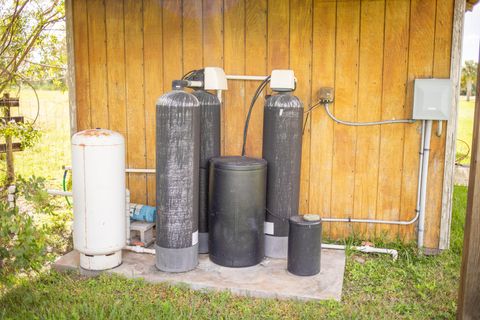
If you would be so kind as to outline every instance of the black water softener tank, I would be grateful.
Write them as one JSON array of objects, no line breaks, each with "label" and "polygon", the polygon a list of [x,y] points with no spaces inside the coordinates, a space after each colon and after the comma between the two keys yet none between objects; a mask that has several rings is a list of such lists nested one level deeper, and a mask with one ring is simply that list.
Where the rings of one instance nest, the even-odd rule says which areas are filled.
[{"label": "black water softener tank", "polygon": [[184,81],[173,81],[173,91],[161,96],[157,102],[156,111],[156,197],[157,216],[156,225],[157,234],[155,246],[156,254],[156,266],[160,271],[175,272],[184,272],[194,269],[198,263],[198,212],[200,123],[199,102],[195,96],[183,91]]},{"label": "black water softener tank", "polygon": [[278,258],[286,258],[287,254],[289,220],[291,216],[298,215],[300,180],[300,173],[302,149],[302,139],[303,105],[297,97],[287,92],[273,94],[265,101],[263,135],[263,157],[268,163],[267,206],[265,229],[266,236],[265,241],[265,253],[267,257]]},{"label": "black water softener tank", "polygon": [[200,155],[199,170],[200,174],[199,178],[199,216],[198,220],[199,240],[199,253],[208,253],[208,214],[207,210],[208,204],[208,173],[209,159],[220,156],[220,109],[221,104],[217,96],[203,90],[197,90],[192,93],[199,100],[200,106]]},{"label": "black water softener tank", "polygon": [[267,162],[263,159],[235,156],[214,158],[210,160],[209,211],[209,252],[210,258],[214,263],[228,267],[245,267],[255,265],[261,262],[264,257],[264,225],[266,192]]},{"label": "black water softener tank", "polygon": [[319,273],[320,271],[321,234],[321,218],[317,215],[308,215],[302,216],[298,215],[296,216],[292,216],[289,220],[288,255],[287,268],[290,273],[301,276],[311,276]]}]

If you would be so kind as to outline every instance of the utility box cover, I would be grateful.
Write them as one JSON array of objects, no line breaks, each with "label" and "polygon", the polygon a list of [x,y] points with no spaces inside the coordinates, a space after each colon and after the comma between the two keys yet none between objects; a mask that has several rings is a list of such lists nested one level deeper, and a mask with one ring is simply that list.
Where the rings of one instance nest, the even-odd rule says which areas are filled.
[{"label": "utility box cover", "polygon": [[452,99],[452,81],[449,79],[415,79],[414,84],[413,119],[420,120],[448,120],[450,112]]}]

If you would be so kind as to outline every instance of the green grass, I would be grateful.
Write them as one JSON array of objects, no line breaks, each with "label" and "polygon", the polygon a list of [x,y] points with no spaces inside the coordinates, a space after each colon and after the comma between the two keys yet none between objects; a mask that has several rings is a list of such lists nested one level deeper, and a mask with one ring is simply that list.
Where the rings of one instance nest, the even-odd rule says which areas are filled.
[{"label": "green grass", "polygon": [[235,319],[318,319],[322,318],[345,319],[452,319],[455,315],[465,217],[466,187],[455,187],[451,243],[451,249],[433,257],[416,256],[414,246],[403,246],[397,243],[385,244],[400,251],[399,261],[393,262],[390,256],[374,256],[347,251],[347,263],[342,301],[304,302],[238,297],[228,293],[203,293],[194,291],[182,286],[169,286],[165,284],[150,284],[140,280],[131,280],[116,276],[103,275],[96,278],[85,278],[75,274],[61,274],[51,271],[43,274],[33,281],[24,280],[16,286],[6,290],[0,300],[0,318],[24,319],[31,318],[54,319],[151,319],[194,318],[210,319],[214,318]]},{"label": "green grass", "polygon": [[[96,278],[85,278],[75,274],[60,274],[53,271],[46,271],[34,277],[19,278],[14,286],[0,286],[0,319],[100,319],[113,318],[128,319],[217,318],[232,319],[269,318],[318,319],[322,318],[341,319],[452,319],[455,315],[463,239],[463,231],[467,191],[465,187],[455,187],[454,197],[451,240],[451,249],[435,257],[417,256],[414,245],[376,242],[376,245],[399,249],[400,257],[395,263],[388,255],[367,255],[347,250],[347,261],[342,301],[304,302],[238,297],[228,293],[200,293],[181,286],[169,286],[165,284],[150,284],[140,280],[131,280],[116,276],[103,275]],[[39,124],[45,132],[41,143],[31,150],[16,154],[17,171],[23,175],[37,174],[51,179],[53,185],[59,187],[62,172],[61,165],[70,163],[67,95],[49,91],[39,91],[42,102]],[[473,114],[473,103],[462,102],[459,117],[459,138],[470,143]],[[22,114],[31,117],[35,115],[36,108],[32,92],[27,90],[22,93]]]},{"label": "green grass", "polygon": [[[472,140],[473,124],[475,105],[475,100],[467,101],[461,98],[459,110],[458,115],[457,138],[458,138],[456,146],[457,148],[457,159],[462,155],[466,154],[471,146]],[[470,155],[466,158],[459,162],[465,164],[469,164],[470,160]],[[468,147],[464,144],[468,144]]]}]

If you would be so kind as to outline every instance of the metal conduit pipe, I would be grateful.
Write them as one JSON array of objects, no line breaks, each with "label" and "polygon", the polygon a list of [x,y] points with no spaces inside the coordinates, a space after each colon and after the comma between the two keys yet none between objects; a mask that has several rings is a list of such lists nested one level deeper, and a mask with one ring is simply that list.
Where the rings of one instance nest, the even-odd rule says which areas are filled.
[{"label": "metal conduit pipe", "polygon": [[[426,137],[430,141],[431,129],[431,121],[424,121],[423,119],[421,129],[421,139],[419,155],[419,169],[417,187],[417,202],[415,211],[416,213],[412,219],[403,221],[391,220],[364,219],[344,218],[322,218],[322,222],[340,222],[363,223],[381,224],[400,225],[409,225],[414,223],[422,217],[421,206],[422,201],[425,200],[426,190],[426,177],[424,165],[428,168],[428,154],[424,155],[426,149],[429,148],[430,143],[426,144]],[[425,122],[427,122],[427,128],[428,126],[428,122],[430,122],[430,136],[426,132],[426,127]],[[423,228],[421,229],[419,224],[419,234],[418,238],[423,237]],[[424,211],[423,213],[423,221],[424,219]]]},{"label": "metal conduit pipe", "polygon": [[424,236],[425,216],[426,206],[427,186],[429,161],[430,145],[431,136],[432,130],[432,120],[426,120],[425,131],[423,154],[423,159],[421,176],[422,176],[421,180],[422,182],[420,194],[420,210],[418,227],[418,231],[417,244],[418,248],[422,248],[424,241]]},{"label": "metal conduit pipe", "polygon": [[[388,254],[392,256],[393,260],[397,260],[398,256],[398,251],[394,249],[378,248],[367,246],[351,246],[350,249],[358,251],[365,253],[373,253],[384,254]],[[347,246],[343,245],[331,244],[326,244],[322,243],[321,245],[322,249],[324,249],[345,250]]]},{"label": "metal conduit pipe", "polygon": [[361,223],[384,224],[399,225],[407,225],[415,223],[418,219],[420,215],[420,214],[417,210],[415,217],[410,220],[403,221],[389,220],[364,219],[344,218],[322,218],[322,222],[342,222]]}]

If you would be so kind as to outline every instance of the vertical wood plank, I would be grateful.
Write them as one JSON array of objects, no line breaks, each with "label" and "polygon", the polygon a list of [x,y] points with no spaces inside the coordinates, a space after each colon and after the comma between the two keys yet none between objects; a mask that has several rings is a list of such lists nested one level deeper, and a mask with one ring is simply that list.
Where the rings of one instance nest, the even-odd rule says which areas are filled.
[{"label": "vertical wood plank", "polygon": [[[203,0],[202,20],[203,28],[203,67],[212,66],[224,67],[224,25],[223,0]],[[221,115],[221,148],[222,156],[225,152],[225,107],[223,104]]]},{"label": "vertical wood plank", "polygon": [[[245,41],[246,45],[245,56],[245,68],[246,74],[263,75],[267,73],[267,0],[246,0],[245,33]],[[264,98],[266,90],[264,90],[257,100],[250,118],[249,131],[246,149],[248,155],[260,158],[262,157],[263,117],[263,112]],[[246,81],[245,116],[247,114],[251,99],[260,82]]]},{"label": "vertical wood plank", "polygon": [[[145,74],[145,113],[146,135],[146,164],[148,168],[155,168],[156,138],[156,101],[163,91],[163,51],[162,32],[163,28],[162,23],[162,4],[161,0],[144,0],[143,9],[144,64]],[[156,194],[156,180],[154,174],[147,174],[147,203],[154,206]]]},{"label": "vertical wood plank", "polygon": [[[411,116],[413,93],[413,82],[415,78],[427,77],[431,77],[433,72],[434,37],[435,19],[435,1],[412,0],[410,12],[410,33],[408,74],[407,103],[408,116]],[[417,198],[418,170],[419,166],[418,155],[420,144],[420,121],[406,126],[405,133],[403,165],[402,191],[401,196],[401,215],[402,220],[408,219],[415,210]],[[412,240],[415,236],[415,225],[406,226],[400,230],[400,236],[406,241]],[[431,184],[429,181],[427,188],[430,188]],[[408,214],[408,218],[404,217]]]},{"label": "vertical wood plank", "polygon": [[183,26],[182,19],[182,0],[172,0],[163,2],[163,30],[163,60],[164,92],[167,92],[171,90],[172,81],[182,78],[183,72],[183,59],[182,30]]},{"label": "vertical wood plank", "polygon": [[[124,5],[125,27],[126,92],[127,120],[128,164],[132,168],[145,168],[146,164],[146,152],[145,144],[146,140],[145,129],[144,83],[143,46],[143,4],[141,1],[129,0],[125,0]],[[146,203],[146,175],[135,173],[129,175],[129,187],[131,194],[131,202],[136,203]]]},{"label": "vertical wood plank", "polygon": [[203,56],[204,66],[223,66],[223,25],[224,15],[223,0],[203,0],[203,43],[204,49]]},{"label": "vertical wood plank", "polygon": [[76,99],[75,68],[75,57],[74,34],[74,21],[73,5],[72,0],[66,0],[65,3],[66,36],[67,63],[66,82],[68,90],[69,102],[69,110],[70,136],[76,133],[77,129],[77,106]]},{"label": "vertical wood plank", "polygon": [[267,28],[268,34],[267,38],[268,46],[267,62],[268,66],[268,74],[270,74],[273,69],[288,69],[289,67],[289,21],[290,17],[289,10],[290,7],[289,0],[268,0],[268,9]]},{"label": "vertical wood plank", "polygon": [[[331,217],[331,190],[330,186],[332,181],[333,129],[333,122],[326,114],[321,105],[311,112],[311,152],[310,175],[310,198],[309,200],[310,212],[319,214],[323,217]],[[313,13],[313,44],[312,67],[312,74],[315,75],[312,79],[312,101],[316,101],[318,92],[321,87],[335,87],[335,46],[336,24],[336,2],[315,1]],[[324,236],[330,237],[330,223],[325,223],[322,227]]]},{"label": "vertical wood plank", "polygon": [[[306,109],[311,103],[311,75],[312,53],[312,16],[313,4],[312,0],[290,0],[290,68],[294,70],[297,81],[297,88],[294,94],[298,96]],[[309,175],[310,171],[310,123],[308,122],[303,134],[302,147],[301,175],[300,184],[299,208],[300,214],[308,213],[309,207],[309,183],[310,179]]]},{"label": "vertical wood plank", "polygon": [[88,39],[89,70],[90,78],[90,92],[91,112],[91,126],[95,128],[109,128],[108,118],[107,87],[106,51],[106,36],[105,13],[104,0],[92,0],[87,2],[88,30],[89,30]]},{"label": "vertical wood plank", "polygon": [[[224,44],[225,60],[224,67],[227,74],[245,74],[245,4],[244,0],[225,0],[225,4],[224,21],[225,25]],[[225,148],[224,155],[236,155],[240,154],[242,146],[245,115],[244,109],[245,103],[245,85],[244,81],[229,81],[229,90],[225,92],[224,123]]]},{"label": "vertical wood plank", "polygon": [[73,1],[73,30],[75,54],[75,71],[77,120],[77,130],[79,131],[91,128],[90,105],[90,87],[89,64],[88,56],[89,52],[88,45],[88,34],[87,11],[87,7],[86,0]]},{"label": "vertical wood plank", "polygon": [[[382,90],[382,85],[384,34],[385,1],[362,1],[361,6],[359,65],[358,99],[357,118],[358,122],[377,121],[381,118]],[[357,128],[357,136],[355,162],[354,204],[353,208],[354,218],[362,218],[375,219],[377,201],[380,140],[380,126],[365,126]],[[360,233],[362,237],[375,231],[373,225],[357,224],[354,228],[354,232]]]},{"label": "vertical wood plank", "polygon": [[461,53],[466,2],[462,0],[455,0],[454,3],[453,23],[452,30],[450,74],[453,83],[452,98],[452,107],[446,130],[446,135],[445,156],[442,203],[440,234],[439,249],[449,249],[453,199],[454,185],[453,181],[454,179],[456,151],[455,145],[456,141],[457,124],[457,120],[459,101],[460,84],[461,60]]},{"label": "vertical wood plank", "polygon": [[[339,1],[337,5],[337,30],[336,53],[335,88],[335,99],[334,112],[336,117],[349,121],[356,121],[358,96],[358,64],[360,1]],[[356,141],[356,128],[334,123],[334,133],[332,187],[332,215],[338,217],[353,217],[353,205]],[[332,238],[345,237],[350,226],[343,223],[332,223],[331,228]]]},{"label": "vertical wood plank", "polygon": [[[440,225],[443,189],[443,175],[445,162],[446,122],[443,122],[444,126],[440,138],[436,134],[438,122],[434,122],[431,143],[428,184],[430,185],[427,195],[425,223],[425,248],[431,248],[435,249],[439,247],[440,231]],[[451,40],[453,21],[453,14],[454,0],[445,0],[443,1],[437,1],[436,10],[435,35],[435,42],[433,62],[433,77],[438,78],[449,78],[450,74],[450,58]]]},{"label": "vertical wood plank", "polygon": [[125,57],[124,53],[125,49],[124,36],[124,8],[123,1],[111,0],[105,0],[106,10],[107,49],[107,70],[108,92],[109,120],[111,129],[120,133],[127,139],[125,92]]},{"label": "vertical wood plank", "polygon": [[125,37],[124,28],[124,6],[123,1],[113,0],[105,0],[106,16],[107,64],[107,80],[109,119],[109,128],[122,134],[126,141],[126,151],[125,158],[129,154],[128,143],[126,107],[126,90],[125,67],[125,45],[124,41]]},{"label": "vertical wood plank", "polygon": [[[406,104],[405,97],[407,82],[409,26],[409,1],[397,1],[387,0],[385,11],[385,36],[383,70],[382,111],[382,120],[393,119],[402,119],[410,117]],[[376,219],[401,219],[410,220],[416,215],[415,211],[400,213],[401,187],[402,183],[404,135],[405,125],[397,124],[381,126],[381,134],[379,164],[377,212]],[[388,226],[376,225],[377,234],[389,231],[393,238],[398,235],[399,226]],[[411,156],[418,159],[418,153],[411,152]]]},{"label": "vertical wood plank", "polygon": [[202,68],[203,62],[203,38],[202,15],[202,2],[197,0],[183,0],[183,32],[182,36],[183,46],[183,66],[184,74],[191,70]]}]

